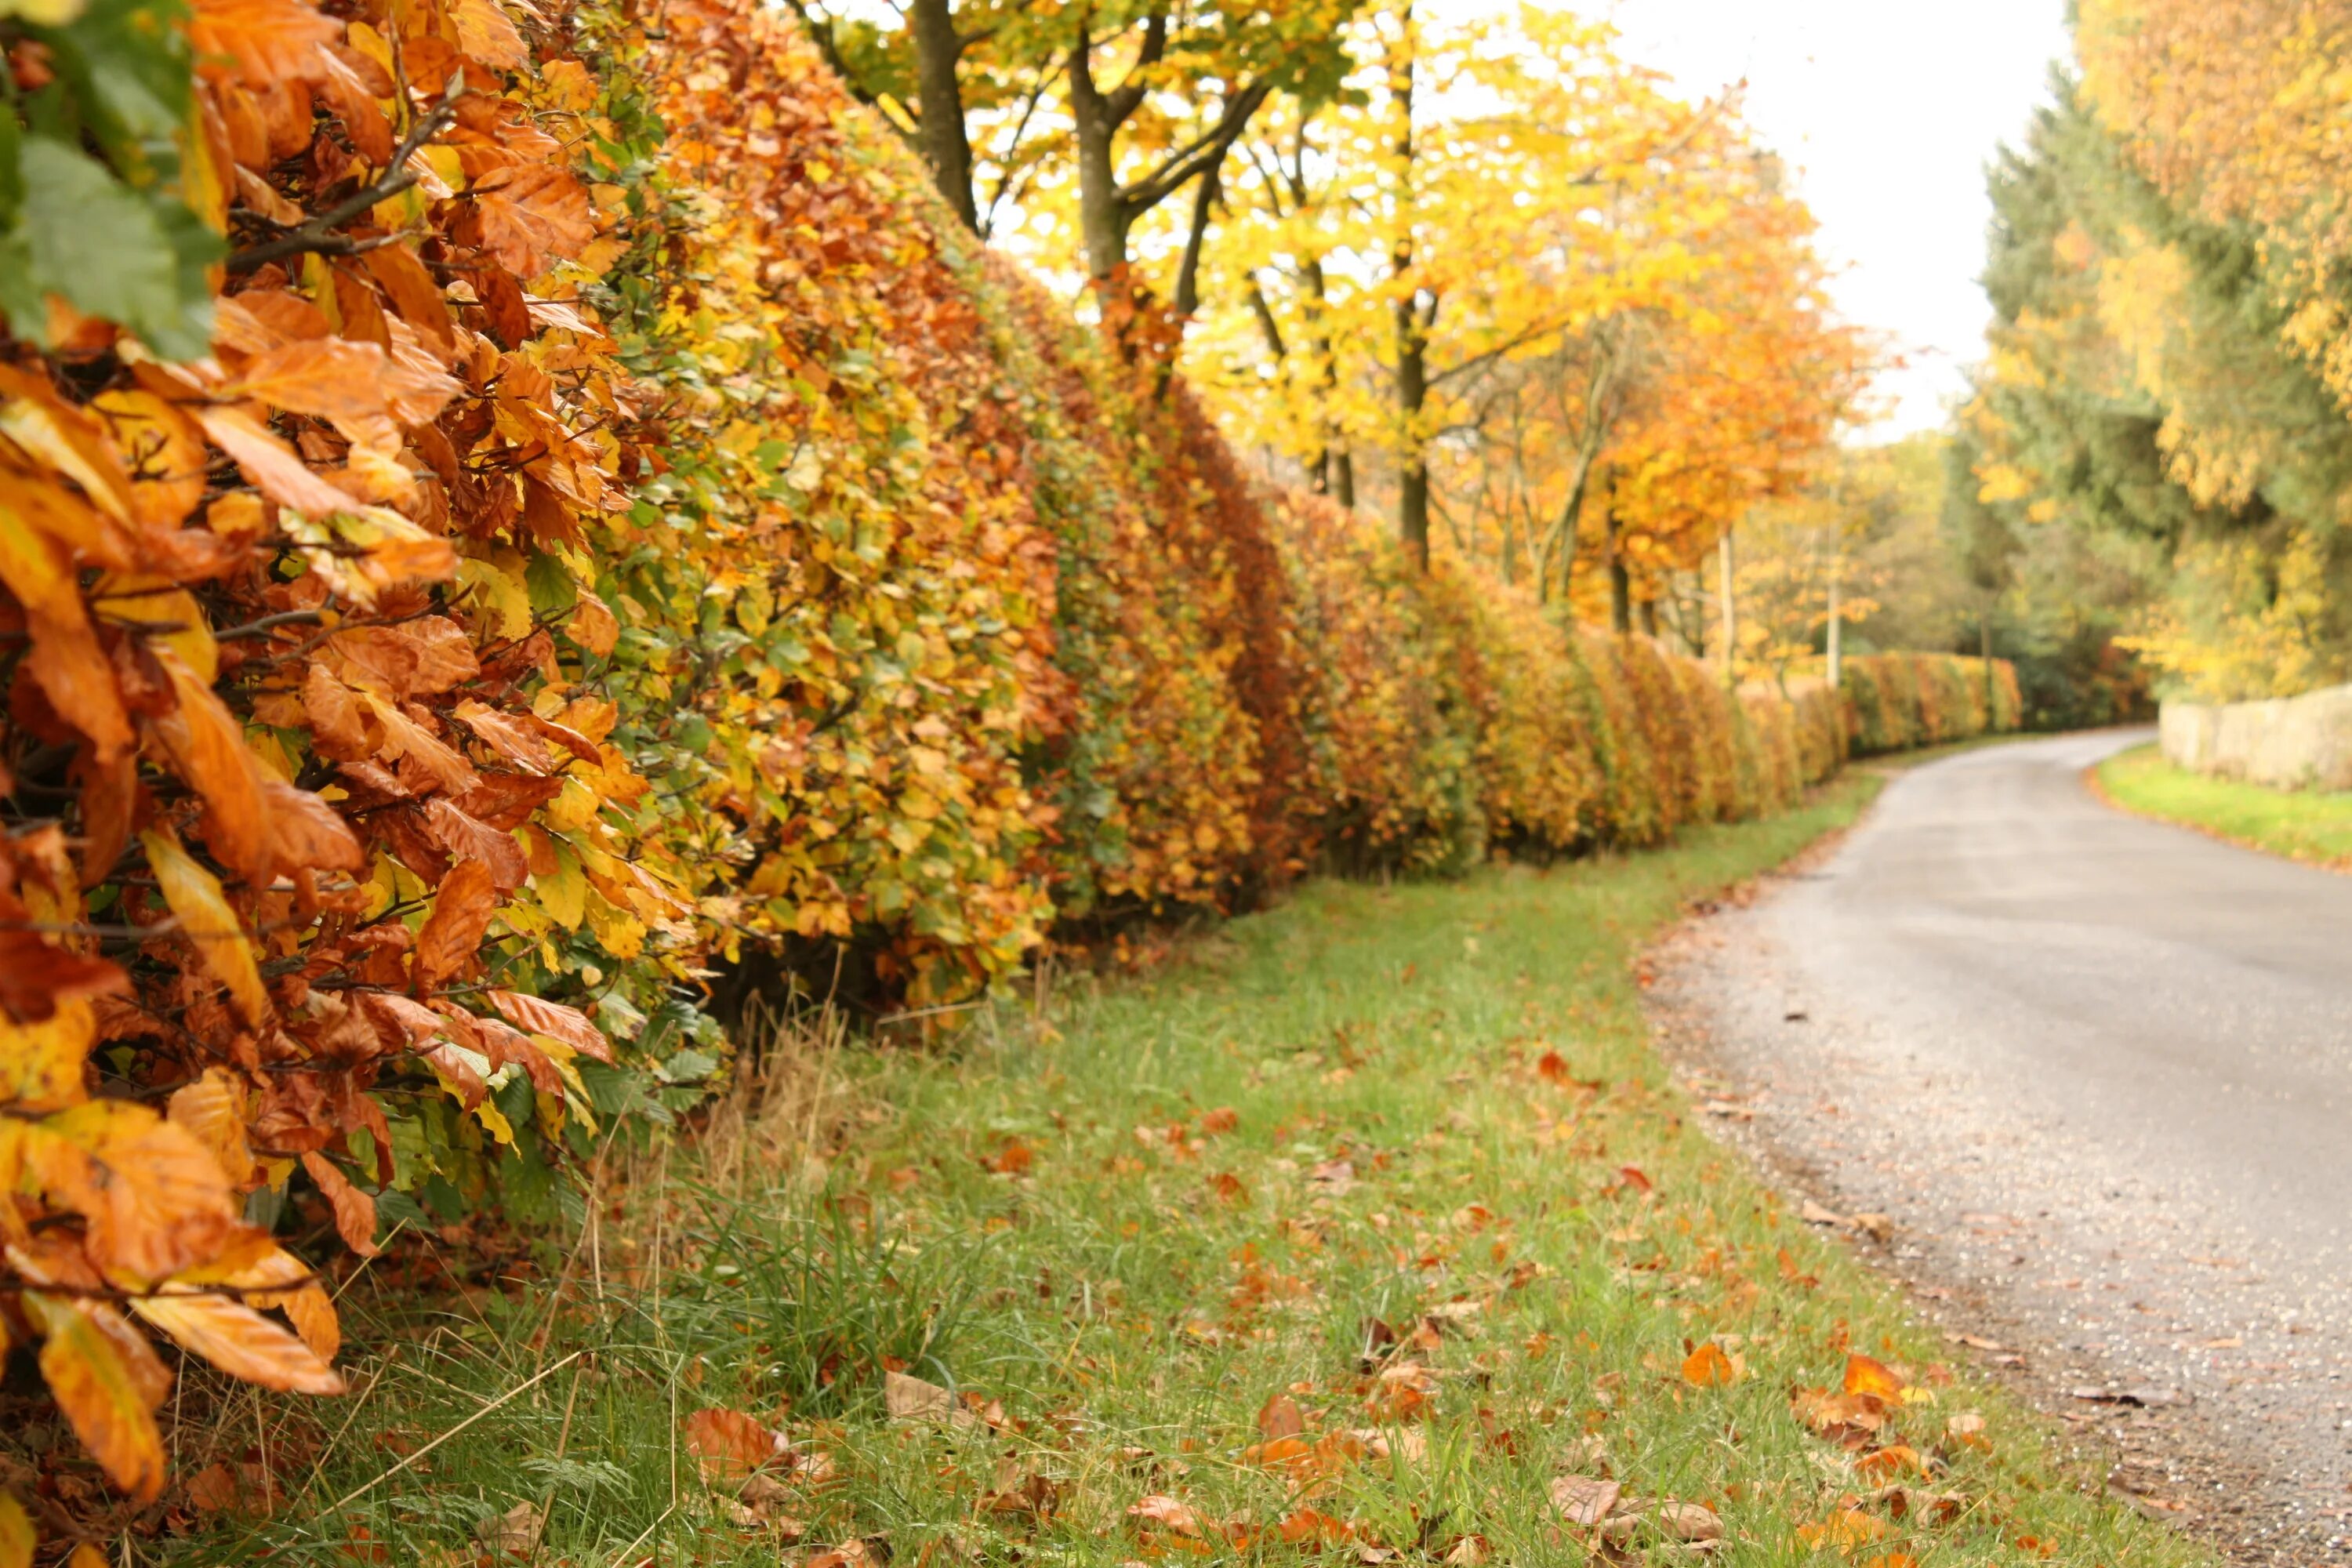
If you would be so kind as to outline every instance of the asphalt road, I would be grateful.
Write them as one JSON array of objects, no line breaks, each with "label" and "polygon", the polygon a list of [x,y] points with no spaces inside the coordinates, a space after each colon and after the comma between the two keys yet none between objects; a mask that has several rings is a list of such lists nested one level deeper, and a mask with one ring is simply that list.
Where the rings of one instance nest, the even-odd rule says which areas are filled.
[{"label": "asphalt road", "polygon": [[2084,787],[2084,770],[2147,732],[2107,731],[1967,752],[1901,774],[1837,851],[1748,908],[1701,924],[1668,954],[1662,994],[1723,1123],[1816,1201],[1844,1214],[1885,1214],[1895,1227],[1882,1259],[1923,1288],[1930,1308],[1978,1339],[2079,1430],[2117,1446],[2117,1485],[2142,1506],[2215,1535],[2245,1563],[2352,1562],[2352,881],[2120,814]]}]

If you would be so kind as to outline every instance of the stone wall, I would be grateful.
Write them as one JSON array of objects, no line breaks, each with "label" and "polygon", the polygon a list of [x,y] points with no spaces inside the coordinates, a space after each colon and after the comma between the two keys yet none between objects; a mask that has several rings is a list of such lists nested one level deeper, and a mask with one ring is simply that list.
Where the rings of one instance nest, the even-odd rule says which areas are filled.
[{"label": "stone wall", "polygon": [[2163,754],[2177,766],[2280,788],[2352,789],[2352,686],[2341,686],[2291,698],[2226,704],[2200,704],[2168,700],[2160,707],[2160,739]]}]

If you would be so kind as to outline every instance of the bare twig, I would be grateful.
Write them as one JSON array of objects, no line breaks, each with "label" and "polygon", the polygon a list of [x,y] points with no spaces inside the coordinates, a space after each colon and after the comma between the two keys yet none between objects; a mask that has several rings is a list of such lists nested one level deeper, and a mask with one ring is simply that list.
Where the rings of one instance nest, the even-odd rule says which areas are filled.
[{"label": "bare twig", "polygon": [[229,257],[225,266],[231,276],[244,275],[277,261],[305,254],[341,256],[359,254],[390,242],[390,237],[362,238],[338,232],[378,204],[404,193],[422,178],[412,163],[415,154],[453,122],[463,76],[453,75],[441,101],[413,127],[396,149],[385,173],[373,183],[274,238],[239,249]]}]

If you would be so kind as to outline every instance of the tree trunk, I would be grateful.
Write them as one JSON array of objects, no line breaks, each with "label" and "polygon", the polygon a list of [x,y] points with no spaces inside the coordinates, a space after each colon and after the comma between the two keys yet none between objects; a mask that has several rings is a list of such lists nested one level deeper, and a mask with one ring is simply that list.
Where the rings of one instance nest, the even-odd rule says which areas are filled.
[{"label": "tree trunk", "polygon": [[1832,689],[1840,689],[1842,682],[1842,637],[1841,583],[1837,565],[1833,562],[1828,593],[1827,658],[1828,681]]},{"label": "tree trunk", "polygon": [[1108,279],[1126,260],[1127,224],[1113,158],[1113,142],[1118,121],[1115,108],[1095,82],[1091,69],[1091,38],[1082,30],[1069,58],[1069,100],[1074,124],[1079,186],[1080,231],[1089,276],[1097,282]]},{"label": "tree trunk", "polygon": [[1980,660],[1982,665],[1988,727],[1991,724],[1994,709],[1995,680],[1991,665],[1992,647],[1990,629],[1990,615],[1998,597],[1988,604],[1979,619]]},{"label": "tree trunk", "polygon": [[1639,600],[1639,618],[1643,633],[1654,639],[1659,637],[1659,624],[1655,598]]},{"label": "tree trunk", "polygon": [[1351,510],[1357,505],[1355,479],[1351,453],[1343,447],[1336,449],[1332,455],[1332,496],[1342,507]]},{"label": "tree trunk", "polygon": [[1621,635],[1630,634],[1633,626],[1630,572],[1622,557],[1619,522],[1612,501],[1602,515],[1611,588],[1612,629]]},{"label": "tree trunk", "polygon": [[1718,543],[1718,585],[1720,601],[1721,648],[1725,683],[1728,687],[1737,683],[1737,632],[1734,588],[1734,549],[1732,531],[1727,528]]},{"label": "tree trunk", "polygon": [[951,0],[909,0],[908,23],[917,58],[920,147],[936,184],[968,230],[978,232],[979,221],[972,183],[972,161],[957,68],[963,45],[956,33]]},{"label": "tree trunk", "polygon": [[1412,0],[1402,0],[1397,8],[1398,35],[1388,59],[1388,86],[1396,129],[1391,149],[1398,169],[1394,230],[1391,237],[1391,268],[1399,294],[1392,308],[1395,341],[1399,435],[1398,537],[1413,568],[1425,573],[1429,561],[1429,482],[1419,423],[1428,394],[1423,328],[1417,289],[1405,287],[1412,269],[1414,36]]},{"label": "tree trunk", "polygon": [[1219,194],[1219,170],[1213,165],[1199,177],[1185,247],[1181,255],[1173,304],[1176,317],[1188,321],[1197,311],[1199,304],[1198,276],[1205,236]]},{"label": "tree trunk", "polygon": [[[1331,412],[1338,388],[1336,352],[1328,331],[1326,275],[1319,258],[1307,260],[1300,269],[1307,295],[1309,331],[1313,333],[1313,346],[1319,405],[1317,415],[1321,443],[1310,467],[1317,493],[1337,494],[1338,483],[1335,468],[1347,463],[1344,452],[1336,452],[1335,431]],[[1352,474],[1346,483],[1346,504],[1352,506]]]}]

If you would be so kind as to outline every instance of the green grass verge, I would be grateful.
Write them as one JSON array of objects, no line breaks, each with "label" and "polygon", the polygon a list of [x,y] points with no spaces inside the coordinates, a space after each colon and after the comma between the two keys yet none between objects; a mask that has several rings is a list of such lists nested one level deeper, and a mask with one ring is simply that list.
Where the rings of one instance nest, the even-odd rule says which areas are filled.
[{"label": "green grass verge", "polygon": [[2249,847],[2313,864],[2336,868],[2352,865],[2352,792],[2296,792],[2205,775],[2171,765],[2154,745],[2145,745],[2122,752],[2100,763],[2095,772],[2098,786],[2112,802],[2135,813],[2196,829]]},{"label": "green grass verge", "polygon": [[[1039,1019],[1007,1008],[949,1051],[848,1051],[830,1059],[845,1094],[761,1119],[785,1157],[666,1205],[633,1249],[610,1227],[574,1266],[567,1289],[493,1289],[371,1321],[352,1369],[360,1397],[305,1426],[277,1401],[214,1422],[230,1451],[276,1445],[290,1500],[268,1518],[159,1543],[174,1562],[471,1561],[485,1523],[524,1505],[546,1510],[539,1563],[773,1564],[853,1542],[842,1563],[1067,1563],[1300,1560],[1339,1526],[1352,1533],[1320,1560],[1507,1565],[1695,1560],[1643,1525],[1606,1552],[1554,1503],[1559,1476],[1614,1477],[1626,1494],[1705,1504],[1724,1525],[1723,1563],[2190,1565],[2200,1552],[2095,1495],[2039,1423],[1972,1378],[1881,1282],[1807,1229],[1699,1129],[1650,1045],[1634,969],[1639,950],[1691,900],[1763,871],[1857,814],[1879,783],[1858,773],[1780,820],[1692,832],[1670,850],[1442,884],[1315,884],[1279,910],[1232,922],[1142,978],[1073,982]],[[1907,1444],[1878,1475],[1792,1413],[1791,1389],[1839,1386],[1851,1348],[1895,1365],[1913,1384],[1877,1439]],[[832,1473],[709,1489],[677,1435],[704,1408],[747,1413]],[[890,1421],[876,1363],[970,1394],[979,1419]],[[1276,1394],[1288,1399],[1323,1458],[1267,1464],[1259,1416]],[[1180,1500],[1198,1537],[1129,1517],[1146,1496]],[[1711,1339],[1738,1380],[1698,1386],[1684,1362]],[[1953,1417],[1982,1415],[1978,1442],[1950,1436]],[[758,1515],[799,1521],[783,1543]]]}]

